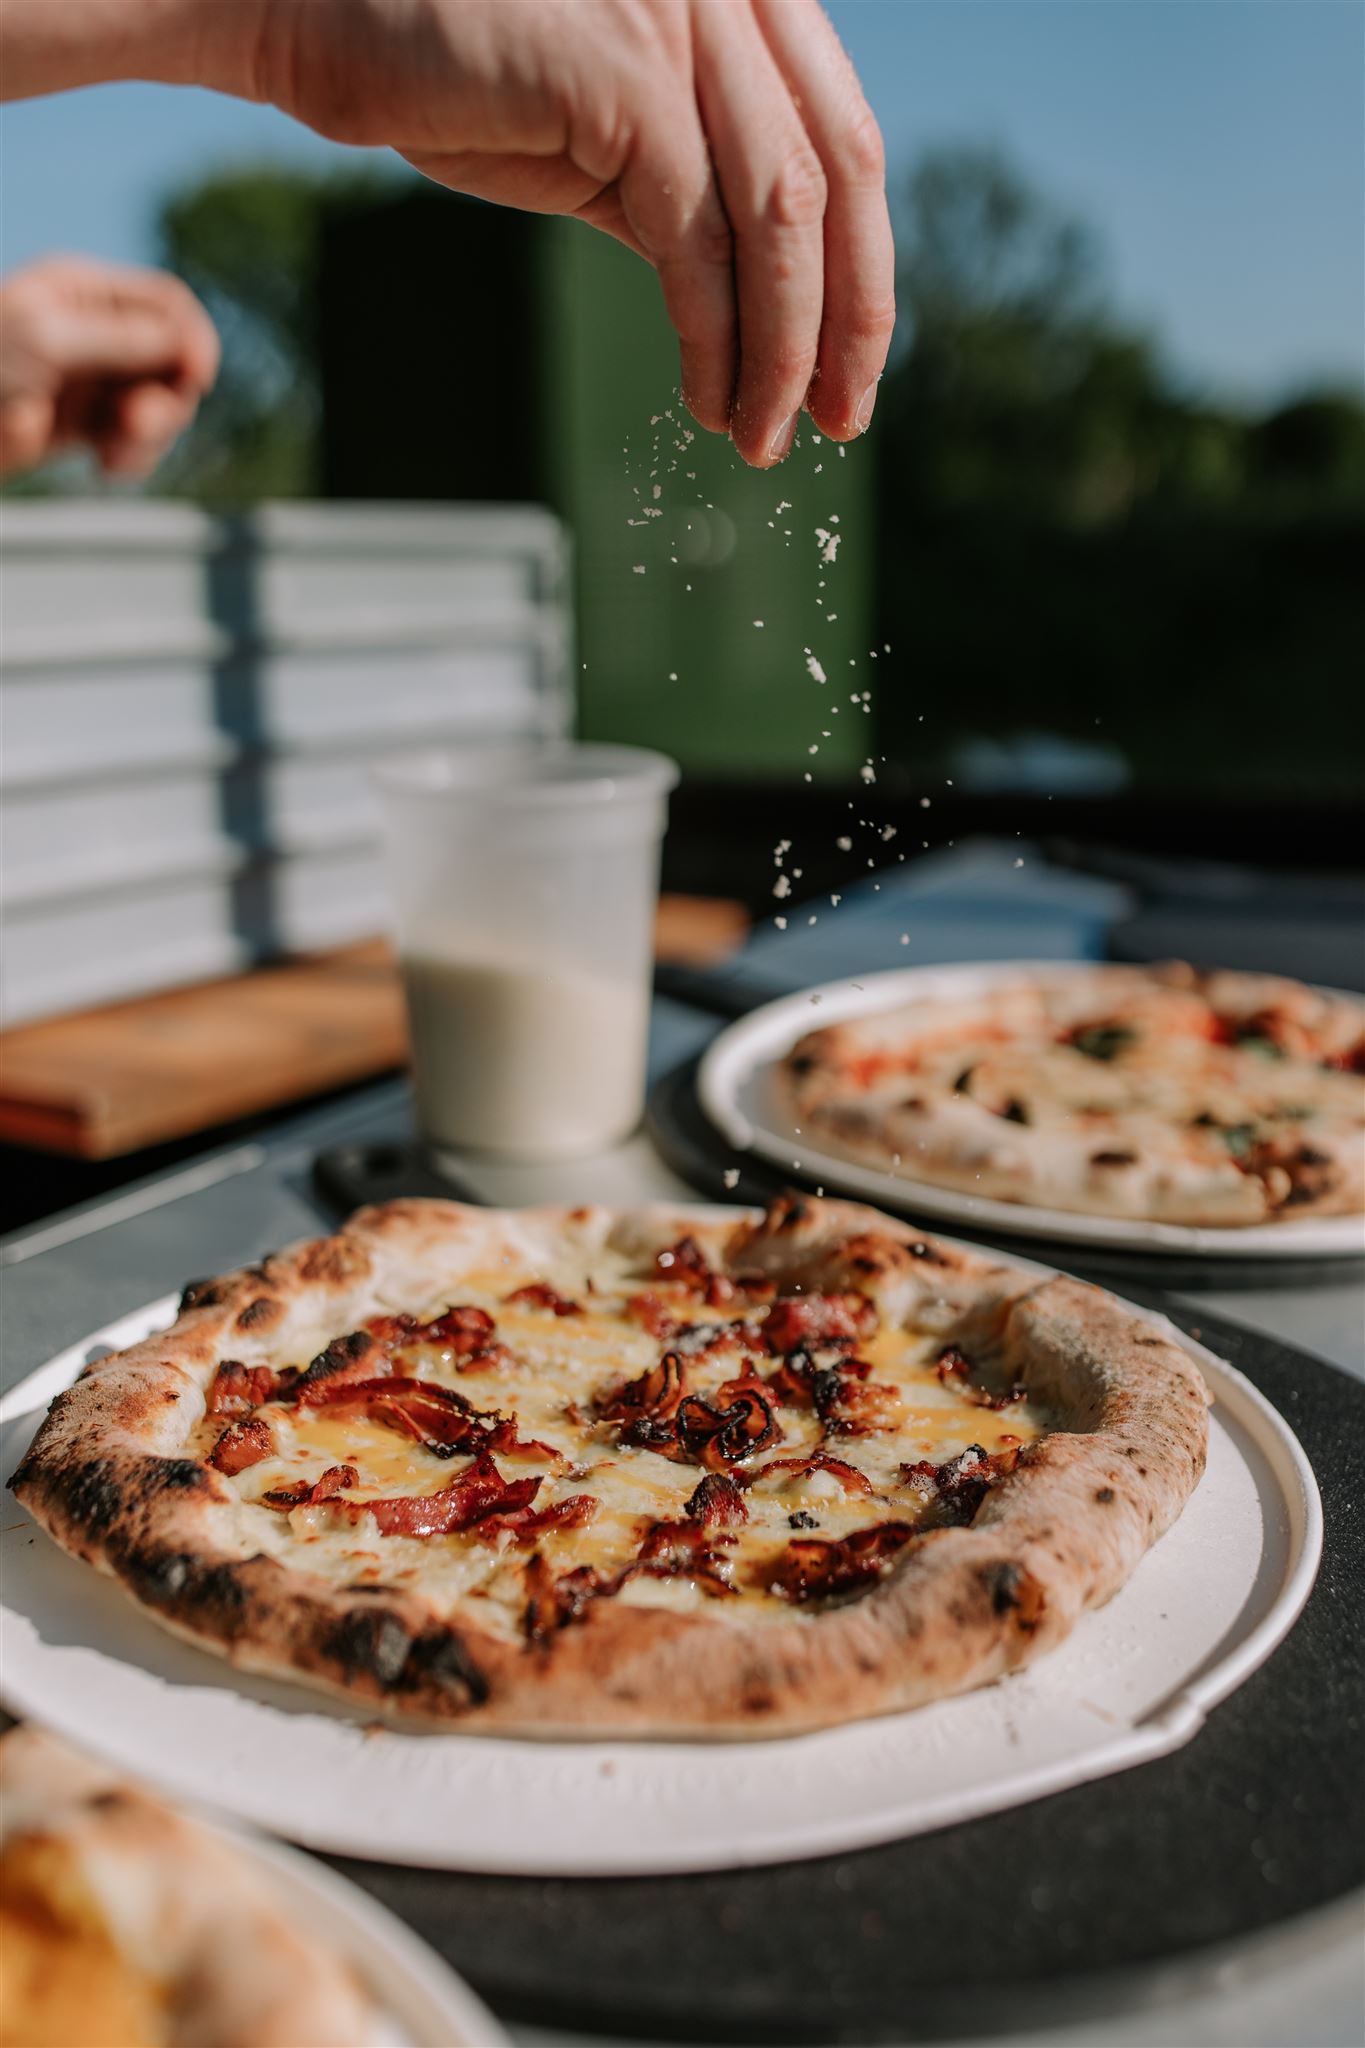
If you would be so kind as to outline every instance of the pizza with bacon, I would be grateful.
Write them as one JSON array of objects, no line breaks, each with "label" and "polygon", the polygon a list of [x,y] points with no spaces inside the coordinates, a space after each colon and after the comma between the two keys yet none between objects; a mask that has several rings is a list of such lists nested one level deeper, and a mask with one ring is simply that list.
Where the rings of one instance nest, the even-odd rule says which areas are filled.
[{"label": "pizza with bacon", "polygon": [[119,1583],[150,1615],[248,1670],[292,1674],[411,1719],[503,1733],[747,1736],[785,1733],[913,1706],[996,1679],[1061,1642],[1084,1609],[1110,1598],[1180,1511],[1204,1468],[1207,1400],[1200,1372],[1168,1330],[1095,1288],[938,1243],[869,1209],[790,1195],[757,1212],[569,1209],[497,1212],[416,1199],[361,1211],[340,1233],[188,1290],[171,1329],[92,1365],[53,1404],[12,1486],[57,1542]]},{"label": "pizza with bacon", "polygon": [[777,1079],[795,1130],[833,1152],[908,1179],[1053,1210],[1193,1225],[1234,1227],[1365,1210],[1365,1003],[1270,976],[1196,970],[1175,962],[1155,968],[1095,967],[1035,971],[966,998],[924,997],[804,1034],[780,1064]]}]

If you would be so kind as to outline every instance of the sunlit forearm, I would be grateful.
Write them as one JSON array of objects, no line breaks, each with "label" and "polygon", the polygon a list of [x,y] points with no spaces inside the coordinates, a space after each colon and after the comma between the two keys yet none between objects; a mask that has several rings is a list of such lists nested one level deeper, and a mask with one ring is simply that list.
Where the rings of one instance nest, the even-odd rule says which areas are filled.
[{"label": "sunlit forearm", "polygon": [[255,97],[256,56],[268,0],[4,0],[0,7],[0,99],[16,100],[112,80],[136,79],[209,86],[245,97]]}]

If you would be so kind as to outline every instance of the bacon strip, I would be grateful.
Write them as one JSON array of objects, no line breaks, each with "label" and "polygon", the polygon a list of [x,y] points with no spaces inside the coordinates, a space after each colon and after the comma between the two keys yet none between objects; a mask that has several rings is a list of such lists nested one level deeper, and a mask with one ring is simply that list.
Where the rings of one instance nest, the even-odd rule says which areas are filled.
[{"label": "bacon strip", "polygon": [[541,1553],[535,1552],[527,1562],[524,1570],[528,1599],[523,1616],[523,1630],[532,1645],[543,1648],[556,1631],[580,1619],[594,1599],[613,1593],[619,1589],[595,1567],[585,1565],[556,1576]]},{"label": "bacon strip", "polygon": [[505,1301],[507,1305],[518,1304],[543,1309],[559,1317],[576,1317],[582,1314],[583,1310],[580,1304],[559,1294],[545,1283],[536,1282],[525,1285],[506,1296]]},{"label": "bacon strip", "polygon": [[686,1397],[679,1405],[674,1422],[676,1441],[685,1456],[720,1472],[782,1439],[766,1390],[755,1384],[745,1384],[725,1408],[718,1408],[696,1395]]},{"label": "bacon strip", "polygon": [[636,1577],[688,1578],[711,1598],[729,1597],[736,1592],[729,1579],[731,1566],[721,1547],[737,1541],[732,1535],[722,1534],[710,1541],[702,1521],[656,1521],[645,1531],[636,1558],[610,1576],[591,1566],[581,1566],[556,1577],[542,1555],[537,1552],[526,1565],[528,1600],[523,1617],[523,1629],[531,1643],[542,1647],[557,1630],[580,1620],[594,1601],[614,1597]]},{"label": "bacon strip", "polygon": [[788,1470],[803,1476],[819,1472],[827,1472],[839,1482],[845,1493],[870,1495],[875,1491],[868,1476],[856,1467],[831,1455],[821,1448],[806,1456],[785,1458],[771,1461],[753,1475],[755,1481]]},{"label": "bacon strip", "polygon": [[619,1383],[598,1397],[594,1403],[595,1412],[602,1420],[632,1422],[644,1418],[666,1422],[674,1416],[685,1393],[685,1374],[683,1362],[676,1351],[667,1351],[657,1364],[631,1382]]},{"label": "bacon strip", "polygon": [[371,1500],[359,1505],[357,1511],[372,1515],[382,1534],[427,1537],[451,1534],[473,1527],[492,1514],[511,1514],[530,1505],[543,1483],[539,1477],[508,1482],[498,1470],[491,1456],[484,1452],[446,1487],[432,1494]]},{"label": "bacon strip", "polygon": [[1013,1439],[990,1455],[979,1445],[970,1445],[956,1457],[940,1465],[925,1461],[901,1465],[900,1475],[902,1480],[932,1493],[941,1511],[940,1518],[953,1525],[965,1525],[972,1521],[986,1493],[994,1483],[1014,1470],[1018,1462],[1020,1445]]},{"label": "bacon strip", "polygon": [[547,1531],[585,1526],[595,1520],[601,1502],[590,1493],[570,1496],[539,1509],[525,1508],[511,1512],[488,1514],[477,1523],[475,1532],[481,1540],[491,1540],[506,1534],[519,1543],[532,1542]]},{"label": "bacon strip", "polygon": [[837,1541],[807,1538],[789,1542],[771,1578],[772,1590],[780,1597],[797,1604],[859,1590],[877,1581],[889,1570],[894,1558],[916,1533],[910,1524],[890,1522],[870,1526]]},{"label": "bacon strip", "polygon": [[724,1474],[712,1472],[703,1477],[686,1504],[685,1515],[705,1528],[746,1522],[749,1518],[747,1507],[734,1481]]},{"label": "bacon strip", "polygon": [[488,1350],[495,1331],[494,1319],[487,1310],[470,1305],[448,1307],[438,1316],[424,1323],[407,1314],[374,1317],[366,1325],[366,1332],[387,1347],[402,1349],[417,1345],[436,1345],[458,1357],[472,1357]]},{"label": "bacon strip", "polygon": [[765,1313],[759,1332],[763,1344],[774,1356],[784,1356],[798,1350],[811,1350],[826,1346],[852,1345],[875,1329],[877,1317],[874,1305],[864,1297],[850,1294],[836,1295],[814,1294],[779,1298]]},{"label": "bacon strip", "polygon": [[261,1497],[262,1503],[286,1512],[296,1507],[315,1505],[332,1499],[342,1490],[356,1486],[360,1482],[356,1466],[349,1464],[337,1464],[326,1469],[314,1483],[301,1479],[267,1491]]},{"label": "bacon strip", "polygon": [[280,1373],[267,1366],[250,1367],[238,1361],[225,1360],[219,1366],[206,1396],[206,1412],[217,1415],[244,1415],[276,1397],[300,1376],[293,1368]]},{"label": "bacon strip", "polygon": [[933,1367],[942,1384],[949,1385],[972,1405],[1000,1411],[1026,1398],[1026,1388],[1016,1381],[1007,1391],[993,1394],[988,1388],[971,1383],[972,1365],[957,1347],[947,1346],[941,1351]]},{"label": "bacon strip", "polygon": [[262,1417],[251,1416],[230,1424],[219,1437],[207,1463],[228,1476],[233,1476],[273,1455],[276,1449],[274,1437],[269,1425]]},{"label": "bacon strip", "polygon": [[617,1574],[614,1592],[637,1576],[665,1578],[688,1577],[711,1597],[726,1597],[736,1592],[729,1580],[730,1562],[717,1546],[734,1544],[734,1536],[723,1534],[711,1541],[703,1524],[691,1521],[659,1521],[652,1524],[642,1540],[637,1557]]}]

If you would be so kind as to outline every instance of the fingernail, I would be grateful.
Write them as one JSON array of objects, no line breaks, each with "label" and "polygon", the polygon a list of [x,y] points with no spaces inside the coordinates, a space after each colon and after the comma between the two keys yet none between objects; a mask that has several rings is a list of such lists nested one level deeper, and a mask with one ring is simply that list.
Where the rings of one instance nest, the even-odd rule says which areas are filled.
[{"label": "fingernail", "polygon": [[793,414],[784,422],[775,435],[768,449],[768,461],[777,462],[783,459],[789,451],[794,439],[798,418],[798,414]]},{"label": "fingernail", "polygon": [[860,402],[855,418],[855,426],[859,434],[865,433],[870,425],[876,401],[877,391],[877,383],[875,380],[866,390]]}]

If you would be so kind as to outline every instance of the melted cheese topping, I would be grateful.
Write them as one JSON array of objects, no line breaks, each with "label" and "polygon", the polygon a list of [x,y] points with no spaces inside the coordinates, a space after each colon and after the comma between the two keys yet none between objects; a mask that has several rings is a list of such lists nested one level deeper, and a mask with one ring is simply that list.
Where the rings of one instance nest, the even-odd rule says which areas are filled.
[{"label": "melted cheese topping", "polygon": [[[254,1412],[270,1424],[277,1453],[227,1480],[242,1501],[251,1539],[263,1553],[340,1583],[409,1587],[447,1613],[458,1604],[499,1633],[519,1634],[527,1603],[526,1562],[537,1549],[556,1576],[584,1565],[612,1575],[634,1560],[652,1523],[681,1520],[707,1467],[620,1442],[621,1424],[596,1419],[594,1401],[653,1368],[678,1338],[658,1338],[624,1313],[630,1295],[648,1289],[693,1330],[744,1319],[754,1336],[686,1364],[686,1391],[707,1400],[747,1369],[766,1382],[779,1367],[756,1334],[767,1304],[741,1298],[710,1309],[664,1279],[605,1262],[555,1283],[582,1311],[569,1316],[506,1300],[528,1277],[488,1272],[459,1280],[447,1294],[414,1310],[421,1321],[454,1303],[487,1309],[507,1358],[489,1370],[430,1343],[399,1347],[393,1371],[455,1390],[476,1408],[515,1418],[517,1436],[554,1447],[564,1462],[553,1466],[540,1454],[493,1454],[504,1479],[540,1478],[533,1512],[586,1492],[600,1503],[591,1524],[542,1532],[531,1544],[470,1529],[434,1538],[389,1534],[327,1502],[283,1512],[261,1502],[265,1493],[349,1462],[359,1478],[340,1498],[348,1503],[440,1492],[469,1467],[465,1451],[447,1459],[352,1407],[328,1410],[273,1401]],[[795,1537],[837,1540],[878,1523],[922,1521],[931,1496],[900,1473],[906,1463],[942,1464],[975,1445],[988,1453],[1041,1435],[1045,1419],[1024,1400],[997,1410],[978,1405],[933,1370],[944,1340],[882,1327],[856,1347],[870,1383],[892,1390],[885,1424],[864,1435],[829,1431],[812,1406],[772,1400],[779,1438],[734,1468],[749,1518],[706,1534],[728,1566],[736,1597],[713,1597],[688,1577],[633,1577],[615,1597],[631,1604],[664,1606],[746,1623],[800,1613],[768,1588],[770,1569]],[[865,1475],[873,1491],[849,1493],[831,1473],[773,1470],[776,1462],[822,1450]],[[207,1460],[229,1419],[208,1415],[190,1449]],[[838,1353],[816,1350],[818,1362],[833,1363]]]}]

